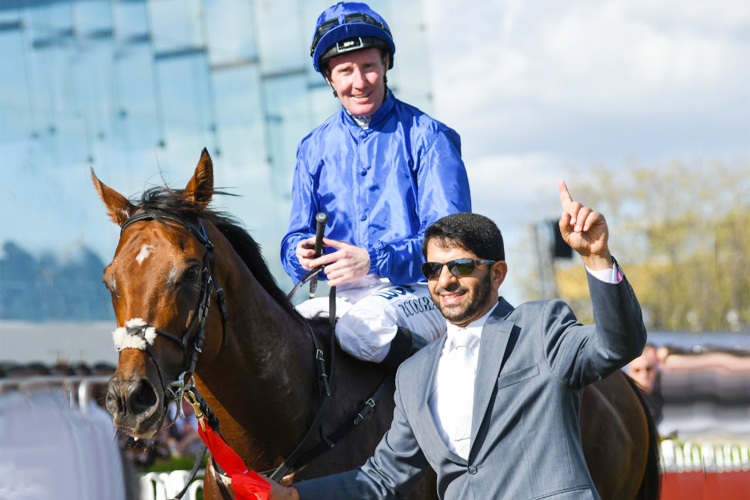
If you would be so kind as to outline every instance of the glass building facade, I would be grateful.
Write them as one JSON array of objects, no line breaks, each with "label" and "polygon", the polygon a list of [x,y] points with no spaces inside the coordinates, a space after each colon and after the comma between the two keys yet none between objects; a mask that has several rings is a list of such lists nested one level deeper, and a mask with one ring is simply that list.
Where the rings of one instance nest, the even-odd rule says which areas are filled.
[{"label": "glass building facade", "polygon": [[[187,183],[204,146],[214,159],[215,186],[238,196],[215,198],[214,207],[237,217],[264,248],[264,255],[283,289],[292,285],[280,267],[278,249],[288,221],[290,187],[298,141],[340,106],[321,76],[312,69],[309,46],[316,19],[332,0],[1,0],[0,5],[0,208],[2,215],[0,243],[11,241],[32,253],[50,251],[73,254],[81,247],[92,249],[106,264],[114,253],[119,231],[108,219],[90,181],[90,167],[102,181],[129,198],[156,184],[180,189]],[[424,20],[421,1],[371,1],[369,5],[389,22],[397,47],[394,69],[389,72],[389,85],[399,98],[430,113],[431,103]]]}]

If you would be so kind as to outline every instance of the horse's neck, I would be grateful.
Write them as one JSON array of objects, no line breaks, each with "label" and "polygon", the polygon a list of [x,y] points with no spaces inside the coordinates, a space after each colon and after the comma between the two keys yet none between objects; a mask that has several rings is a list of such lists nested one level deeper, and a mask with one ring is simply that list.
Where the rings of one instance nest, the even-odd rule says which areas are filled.
[{"label": "horse's neck", "polygon": [[198,374],[205,396],[221,421],[221,431],[225,438],[251,467],[269,467],[278,457],[288,453],[309,422],[309,416],[317,402],[317,393],[312,342],[307,325],[281,307],[249,274],[244,277],[233,277],[227,283],[242,283],[242,288],[226,288],[229,321],[227,343],[208,366],[199,368]]}]

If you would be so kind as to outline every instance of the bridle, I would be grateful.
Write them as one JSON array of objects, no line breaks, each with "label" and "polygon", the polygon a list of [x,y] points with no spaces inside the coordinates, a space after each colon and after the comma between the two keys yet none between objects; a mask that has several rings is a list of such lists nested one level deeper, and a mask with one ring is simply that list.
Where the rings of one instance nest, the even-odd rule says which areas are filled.
[{"label": "bridle", "polygon": [[[202,280],[197,312],[193,317],[186,331],[181,337],[162,329],[150,326],[144,321],[130,322],[124,326],[126,335],[138,337],[138,347],[147,353],[156,367],[165,395],[164,408],[173,400],[177,401],[178,414],[184,418],[181,401],[187,392],[196,398],[193,375],[204,339],[206,318],[209,310],[212,292],[215,285],[222,318],[223,337],[222,346],[227,342],[226,332],[228,321],[224,294],[215,277],[213,244],[209,239],[201,219],[198,219],[198,227],[181,218],[161,213],[142,212],[130,217],[121,227],[121,234],[132,224],[142,221],[167,219],[178,223],[186,228],[206,249],[203,259]],[[315,350],[316,367],[318,372],[319,392],[321,403],[312,424],[301,441],[283,463],[274,470],[267,472],[271,478],[278,481],[291,470],[306,446],[319,430],[332,395],[324,356],[309,325],[308,326]],[[153,351],[152,344],[154,335],[161,336],[179,345],[183,350],[183,357],[187,361],[184,371],[173,381],[166,385],[158,359]],[[331,288],[330,303],[332,314],[330,324],[332,330],[335,323],[335,288]],[[323,448],[315,450],[316,456],[336,443],[324,439]],[[334,333],[331,329],[331,375],[333,370]],[[306,276],[302,283],[321,270],[322,266]],[[188,353],[190,341],[195,335],[192,352]],[[179,498],[184,494],[185,488],[177,497]],[[206,410],[211,413],[210,408],[206,405]],[[201,460],[196,460],[197,466]]]},{"label": "bridle", "polygon": [[[222,317],[222,346],[227,342],[228,318],[224,293],[215,276],[214,255],[214,246],[208,237],[201,219],[198,219],[198,227],[181,218],[167,214],[147,212],[141,212],[131,217],[121,225],[121,234],[132,224],[142,221],[167,219],[176,222],[186,228],[206,249],[202,263],[202,278],[197,310],[185,332],[179,336],[163,329],[152,327],[145,323],[126,327],[127,334],[144,338],[144,350],[149,354],[158,372],[165,396],[165,408],[172,400],[177,402],[178,411],[182,415],[182,407],[180,403],[186,391],[194,385],[194,374],[198,357],[202,350],[205,334],[205,324],[211,302],[212,292],[216,290],[217,300]],[[165,383],[160,365],[151,344],[146,337],[148,329],[177,344],[183,350],[184,370],[173,382]],[[192,351],[189,351],[192,338]]]},{"label": "bridle", "polygon": [[[226,345],[228,320],[224,292],[215,277],[213,244],[209,239],[200,217],[197,227],[184,219],[169,214],[146,212],[141,212],[129,218],[121,227],[121,233],[135,222],[164,219],[174,221],[186,228],[206,249],[203,260],[201,288],[197,312],[181,337],[162,329],[149,326],[145,321],[124,327],[127,334],[143,340],[140,344],[149,355],[157,369],[165,396],[165,408],[172,400],[176,401],[179,415],[184,418],[181,401],[187,392],[196,396],[193,377],[198,356],[201,352],[205,333],[205,324],[211,301],[212,291],[216,288],[217,300],[222,316],[222,345]],[[334,366],[335,337],[334,333],[336,304],[334,286],[329,296],[330,356],[330,370],[326,371],[326,362],[323,351],[319,346],[312,329],[307,325],[315,350],[315,364],[318,374],[318,385],[320,404],[313,421],[305,435],[295,448],[275,470],[263,472],[272,479],[278,481],[289,472],[293,471],[298,463],[308,463],[331,448],[369,414],[384,391],[393,380],[393,375],[385,377],[375,391],[353,418],[348,420],[329,436],[323,435],[321,427],[332,397],[330,380],[333,376]],[[152,332],[181,346],[186,364],[183,372],[173,382],[165,383],[160,365],[149,340],[148,332]],[[321,266],[307,274],[290,293],[290,298],[301,284],[320,272]],[[318,433],[322,441],[311,449],[305,450]],[[197,459],[192,474],[193,478],[201,460]],[[181,498],[187,489],[186,485],[176,498]],[[192,351],[188,352],[190,341],[193,336]],[[206,404],[206,412],[213,413]]]}]

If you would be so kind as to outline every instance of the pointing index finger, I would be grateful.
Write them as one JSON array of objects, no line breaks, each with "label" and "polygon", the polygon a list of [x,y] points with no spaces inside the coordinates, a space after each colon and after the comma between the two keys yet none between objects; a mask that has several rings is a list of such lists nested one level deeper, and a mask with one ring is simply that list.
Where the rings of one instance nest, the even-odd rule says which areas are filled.
[{"label": "pointing index finger", "polygon": [[558,189],[559,191],[561,204],[563,209],[565,210],[568,204],[569,204],[573,201],[566,184],[563,180],[558,180]]}]

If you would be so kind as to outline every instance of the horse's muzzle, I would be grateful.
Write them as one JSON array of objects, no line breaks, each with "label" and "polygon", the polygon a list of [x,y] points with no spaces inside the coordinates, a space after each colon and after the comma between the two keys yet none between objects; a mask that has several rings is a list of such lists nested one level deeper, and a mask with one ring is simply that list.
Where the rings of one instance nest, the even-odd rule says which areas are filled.
[{"label": "horse's muzzle", "polygon": [[125,379],[116,374],[109,381],[106,399],[106,408],[112,414],[115,427],[133,437],[146,438],[152,437],[159,429],[159,425],[163,417],[163,410],[164,406],[158,393],[151,382],[145,377],[135,376]]}]

